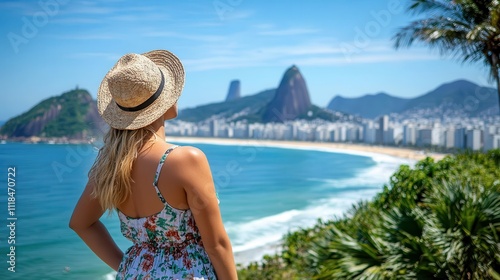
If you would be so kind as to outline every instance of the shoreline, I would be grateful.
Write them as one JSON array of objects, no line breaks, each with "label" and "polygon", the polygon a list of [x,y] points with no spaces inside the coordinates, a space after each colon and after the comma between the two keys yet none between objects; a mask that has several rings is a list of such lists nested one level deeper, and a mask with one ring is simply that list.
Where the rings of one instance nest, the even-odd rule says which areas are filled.
[{"label": "shoreline", "polygon": [[[450,154],[442,153],[426,152],[403,147],[399,147],[375,145],[371,145],[356,143],[322,142],[302,141],[280,140],[247,139],[229,138],[197,137],[170,136],[166,136],[167,141],[189,143],[224,145],[249,146],[262,147],[289,148],[296,149],[315,150],[328,152],[345,153],[372,157],[378,155],[382,155],[418,161],[430,157],[436,160],[440,160]],[[59,138],[22,137],[16,138],[0,138],[2,144],[9,142],[14,142],[30,144],[88,144],[92,141],[88,139],[76,139],[63,137]]]},{"label": "shoreline", "polygon": [[[167,136],[165,141],[176,143],[176,142],[190,144],[205,144],[235,146],[245,146],[257,148],[278,148],[319,151],[364,156],[369,157],[376,161],[377,165],[390,163],[391,164],[408,164],[413,165],[417,161],[425,158],[429,156],[436,160],[440,160],[448,154],[429,153],[429,154],[405,148],[381,146],[372,146],[360,144],[321,142],[289,141],[250,139],[219,138],[199,137],[173,137]],[[272,255],[279,252],[282,239],[268,243],[246,250],[234,252],[235,261],[240,268],[248,265],[253,262],[259,263],[264,255],[268,254]]]},{"label": "shoreline", "polygon": [[93,139],[89,138],[89,139],[76,138],[60,137],[43,137],[34,136],[30,137],[15,137],[11,138],[5,137],[0,137],[1,144],[4,144],[8,142],[16,143],[33,144],[87,144],[91,143]]},{"label": "shoreline", "polygon": [[300,149],[324,151],[328,152],[345,153],[372,157],[374,156],[381,155],[418,161],[430,157],[436,160],[440,160],[450,154],[436,153],[428,153],[423,151],[419,151],[401,147],[379,146],[374,146],[362,144],[330,142],[319,142],[297,141],[275,140],[246,139],[224,138],[193,137],[166,136],[167,141],[189,143],[224,145],[238,145],[245,146],[266,147],[285,148]]}]

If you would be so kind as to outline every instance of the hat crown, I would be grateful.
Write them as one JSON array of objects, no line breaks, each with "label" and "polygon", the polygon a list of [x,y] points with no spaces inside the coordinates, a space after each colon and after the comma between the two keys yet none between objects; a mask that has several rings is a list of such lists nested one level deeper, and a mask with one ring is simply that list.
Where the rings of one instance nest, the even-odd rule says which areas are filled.
[{"label": "hat crown", "polygon": [[185,73],[181,61],[173,54],[166,50],[155,50],[140,54],[129,54],[122,56],[107,73],[101,83],[97,95],[97,109],[103,120],[115,129],[124,130],[132,130],[145,127],[162,117],[177,101],[181,94],[184,84]]},{"label": "hat crown", "polygon": [[114,101],[119,105],[123,107],[134,107],[140,105],[153,95],[157,91],[161,81],[161,73],[159,68],[155,63],[145,56],[137,54],[128,54],[120,58],[120,59],[109,73],[108,78],[108,89]]}]

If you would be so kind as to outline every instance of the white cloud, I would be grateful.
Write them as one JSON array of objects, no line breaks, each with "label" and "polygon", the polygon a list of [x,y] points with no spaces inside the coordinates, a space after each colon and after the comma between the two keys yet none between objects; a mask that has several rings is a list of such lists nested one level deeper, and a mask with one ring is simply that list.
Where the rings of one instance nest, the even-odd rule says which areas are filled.
[{"label": "white cloud", "polygon": [[415,54],[393,53],[383,53],[379,54],[376,53],[372,54],[368,54],[358,55],[353,57],[341,56],[328,56],[305,58],[301,58],[297,59],[295,63],[298,65],[319,66],[334,66],[350,64],[363,64],[374,63],[391,62],[408,61],[412,61],[431,60],[438,59],[438,57],[432,55],[426,54]]},{"label": "white cloud", "polygon": [[359,50],[347,50],[333,44],[319,43],[301,43],[294,45],[280,45],[268,46],[254,49],[250,46],[245,48],[238,44],[226,42],[219,42],[221,43],[204,48],[205,52],[199,52],[203,57],[184,60],[191,71],[204,71],[216,69],[230,69],[246,67],[260,67],[292,64],[314,66],[333,66],[350,64],[377,63],[389,62],[429,60],[438,59],[438,56],[430,54],[421,50],[401,51],[397,51],[387,45],[387,42],[376,42]]},{"label": "white cloud", "polygon": [[261,23],[253,25],[254,28],[267,30],[271,29],[275,27],[275,25],[270,23]]},{"label": "white cloud", "polygon": [[103,22],[99,19],[94,18],[76,17],[66,17],[64,18],[55,18],[51,20],[51,23],[62,24],[95,24]]},{"label": "white cloud", "polygon": [[81,53],[74,53],[68,56],[71,58],[82,59],[93,58],[98,57],[96,58],[101,58],[115,61],[119,59],[122,56],[116,53],[96,52],[83,52]]},{"label": "white cloud", "polygon": [[188,23],[189,26],[194,27],[219,27],[223,25],[223,22],[219,21],[215,21],[211,20],[213,21],[196,22],[192,22]]},{"label": "white cloud", "polygon": [[300,28],[288,28],[290,29],[274,30],[270,30],[262,31],[258,33],[259,35],[274,36],[293,36],[298,35],[309,34],[318,33],[319,31],[318,29]]},{"label": "white cloud", "polygon": [[114,12],[114,9],[108,7],[90,6],[69,6],[69,8],[62,11],[61,14],[70,15],[78,14],[91,15],[95,15],[102,16],[100,15],[110,14]]},{"label": "white cloud", "polygon": [[108,33],[93,33],[91,34],[75,34],[55,35],[50,35],[46,36],[49,37],[57,39],[72,40],[112,40],[120,38],[124,35],[120,35],[115,33],[112,34]]},{"label": "white cloud", "polygon": [[0,3],[0,9],[20,10],[24,11],[25,10],[31,9],[33,5],[31,5],[28,3],[20,1],[3,1],[1,2]]},{"label": "white cloud", "polygon": [[258,50],[261,52],[266,53],[270,55],[281,56],[298,56],[311,55],[328,54],[332,54],[341,53],[343,49],[325,44],[314,44],[306,43],[304,44],[279,46],[265,47]]},{"label": "white cloud", "polygon": [[161,31],[149,30],[151,31],[147,31],[141,32],[142,36],[149,37],[157,37],[178,38],[185,39],[194,41],[211,42],[218,42],[225,39],[225,37],[224,36],[214,35],[202,35],[186,34],[168,31]]},{"label": "white cloud", "polygon": [[253,15],[254,15],[254,11],[246,10],[240,10],[237,8],[230,8],[230,9],[222,11],[218,10],[215,10],[215,12],[218,17],[221,21],[232,21],[241,20],[249,18]]},{"label": "white cloud", "polygon": [[0,2],[0,10],[9,10],[9,13],[22,15],[27,16],[32,16],[34,13],[39,12],[43,12],[42,8],[35,2],[13,1],[4,1]]}]

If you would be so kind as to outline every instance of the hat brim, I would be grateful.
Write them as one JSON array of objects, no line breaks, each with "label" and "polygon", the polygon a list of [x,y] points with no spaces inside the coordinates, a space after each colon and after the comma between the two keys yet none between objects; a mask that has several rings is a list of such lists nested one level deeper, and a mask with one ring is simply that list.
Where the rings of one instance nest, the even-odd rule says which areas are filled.
[{"label": "hat brim", "polygon": [[168,51],[164,50],[154,50],[141,55],[148,58],[156,64],[163,73],[165,80],[165,84],[162,92],[156,100],[144,109],[137,111],[131,112],[120,109],[112,97],[108,85],[107,78],[103,79],[98,91],[97,98],[97,104],[98,110],[104,120],[112,127],[116,129],[127,130],[132,130],[144,127],[152,123],[161,117],[170,108],[176,103],[181,94],[184,85],[185,73],[181,62],[175,55]]}]

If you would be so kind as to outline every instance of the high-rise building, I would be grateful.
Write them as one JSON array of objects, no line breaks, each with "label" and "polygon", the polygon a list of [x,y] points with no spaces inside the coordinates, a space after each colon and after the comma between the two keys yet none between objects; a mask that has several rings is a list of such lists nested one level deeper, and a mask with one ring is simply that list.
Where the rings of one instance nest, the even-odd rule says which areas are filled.
[{"label": "high-rise building", "polygon": [[466,135],[467,129],[465,128],[456,128],[455,131],[455,143],[454,147],[458,149],[465,149],[467,145],[467,140]]},{"label": "high-rise building", "polygon": [[376,138],[378,130],[377,129],[375,126],[375,123],[372,121],[368,121],[368,122],[364,124],[363,131],[363,140],[365,143],[372,144],[376,143]]},{"label": "high-rise building", "polygon": [[384,140],[388,138],[386,135],[389,128],[389,116],[387,115],[383,115],[383,116],[379,118],[379,127],[377,131],[377,136],[376,143],[379,144],[384,144],[385,141]]},{"label": "high-rise building", "polygon": [[394,133],[394,129],[392,128],[388,128],[383,134],[383,144],[386,145],[391,145],[395,144]]},{"label": "high-rise building", "polygon": [[418,130],[417,142],[417,146],[424,147],[433,145],[432,144],[432,128],[422,128]]},{"label": "high-rise building", "polygon": [[214,119],[210,121],[210,135],[213,137],[218,137],[219,129],[219,125],[218,120]]},{"label": "high-rise building", "polygon": [[470,129],[472,130],[468,130],[466,135],[467,143],[467,148],[472,150],[476,151],[481,149],[481,130],[477,129]]},{"label": "high-rise building", "polygon": [[411,146],[416,145],[417,139],[417,129],[415,125],[410,123],[410,124],[405,125],[403,128],[403,145],[407,146]]},{"label": "high-rise building", "polygon": [[456,137],[455,128],[453,127],[447,127],[444,133],[444,147],[447,148],[451,148],[455,147],[455,135]]},{"label": "high-rise building", "polygon": [[483,149],[485,151],[487,151],[491,149],[495,149],[496,141],[496,136],[500,136],[499,129],[500,131],[500,126],[498,127],[494,125],[491,125],[484,128],[483,133],[483,138],[484,142]]}]

